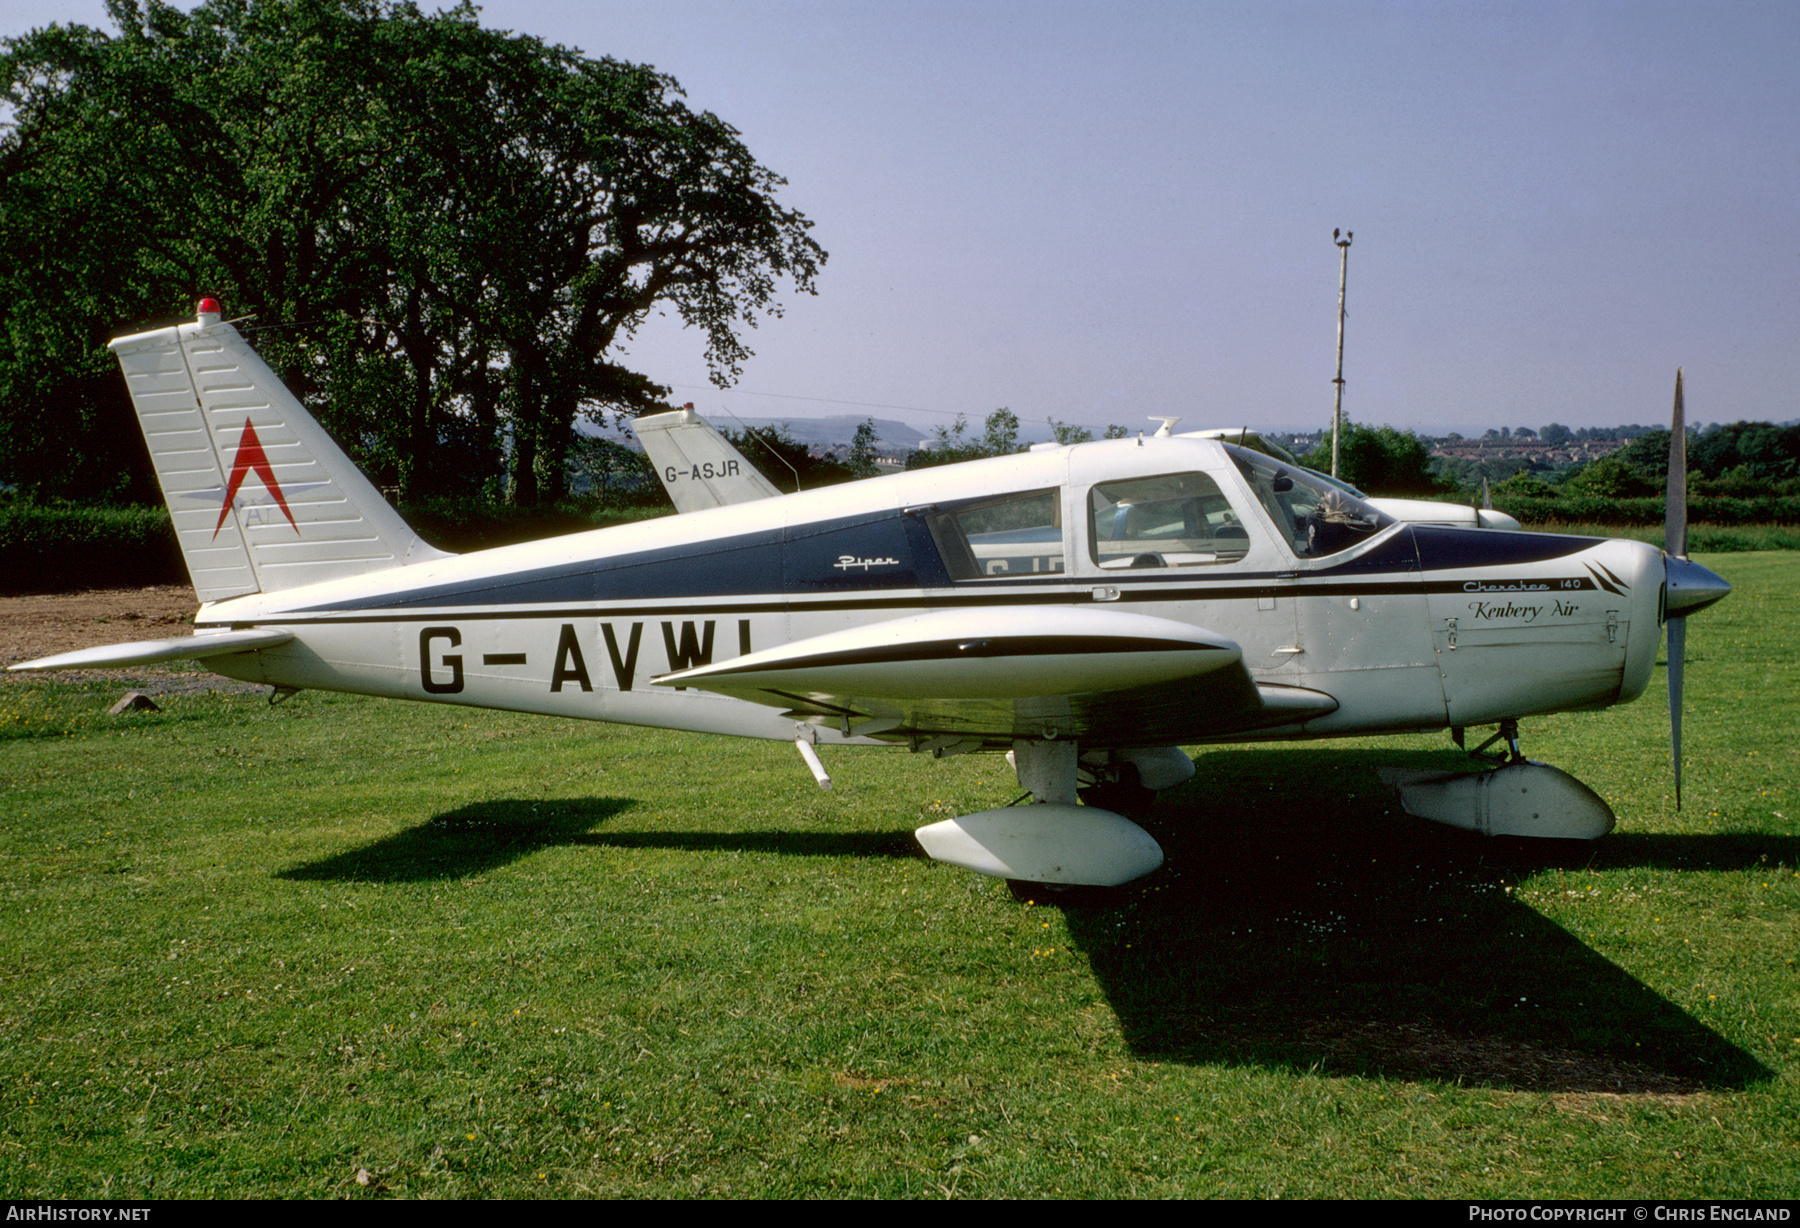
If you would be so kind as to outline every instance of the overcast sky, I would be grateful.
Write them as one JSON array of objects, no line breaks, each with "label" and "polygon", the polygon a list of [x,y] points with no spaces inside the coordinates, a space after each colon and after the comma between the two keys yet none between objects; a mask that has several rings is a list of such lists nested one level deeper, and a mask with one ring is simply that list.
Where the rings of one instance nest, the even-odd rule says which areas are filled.
[{"label": "overcast sky", "polygon": [[[1800,4],[1506,3],[897,3],[634,0],[521,3],[484,4],[484,23],[659,68],[680,80],[692,104],[732,123],[761,162],[789,179],[784,201],[809,215],[830,258],[815,298],[796,298],[750,340],[757,354],[730,394],[708,386],[699,341],[661,322],[643,330],[625,361],[708,411],[786,417],[874,413],[928,427],[961,410],[976,421],[1002,404],[1029,419],[1140,426],[1148,414],[1181,414],[1185,425],[1315,429],[1330,419],[1338,271],[1332,228],[1351,229],[1345,407],[1354,420],[1436,431],[1666,421],[1676,366],[1685,366],[1690,420],[1795,419],[1800,406]],[[0,32],[59,20],[105,24],[100,0],[0,0]]]}]

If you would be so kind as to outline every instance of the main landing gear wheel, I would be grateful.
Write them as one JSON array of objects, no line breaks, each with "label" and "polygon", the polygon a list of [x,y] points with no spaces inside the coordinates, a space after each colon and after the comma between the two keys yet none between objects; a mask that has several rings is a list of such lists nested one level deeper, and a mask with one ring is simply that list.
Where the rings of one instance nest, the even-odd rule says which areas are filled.
[{"label": "main landing gear wheel", "polygon": [[[1111,887],[1130,882],[1154,871],[1164,860],[1163,851],[1150,834],[1117,811],[1094,805],[1077,805],[1080,776],[1079,751],[1073,742],[1048,739],[1015,739],[1010,757],[1021,785],[1032,796],[1033,802],[943,820],[917,829],[913,834],[929,857],[999,878],[1065,886]],[[1192,763],[1182,756],[1181,763],[1191,775]],[[1102,779],[1117,780],[1117,772],[1107,771]],[[1139,753],[1157,757],[1154,750]]]},{"label": "main landing gear wheel", "polygon": [[1102,780],[1077,791],[1083,805],[1111,811],[1132,818],[1140,818],[1147,814],[1157,798],[1157,792],[1141,783],[1139,769],[1131,762],[1118,765],[1116,779]]},{"label": "main landing gear wheel", "polygon": [[1011,896],[1019,903],[1067,908],[1089,908],[1108,907],[1123,903],[1142,889],[1135,882],[1114,886],[1050,883],[1017,879],[1006,879]]}]

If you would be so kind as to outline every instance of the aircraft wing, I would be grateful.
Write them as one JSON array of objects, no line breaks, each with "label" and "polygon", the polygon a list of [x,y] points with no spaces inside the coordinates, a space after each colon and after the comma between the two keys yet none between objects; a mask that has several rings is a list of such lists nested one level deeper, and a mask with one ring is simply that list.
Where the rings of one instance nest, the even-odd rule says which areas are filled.
[{"label": "aircraft wing", "polygon": [[1298,461],[1291,451],[1258,433],[1247,428],[1215,429],[1181,432],[1181,437],[1188,438],[1217,439],[1222,442],[1238,444],[1272,457],[1285,463],[1298,465]]},{"label": "aircraft wing", "polygon": [[1417,524],[1506,529],[1513,531],[1521,530],[1521,523],[1508,514],[1489,508],[1477,509],[1462,505],[1428,500],[1368,497],[1365,501],[1396,519]]},{"label": "aircraft wing", "polygon": [[936,611],[839,631],[658,677],[656,685],[707,690],[789,710],[794,716],[838,719],[848,733],[892,737],[928,735],[996,742],[1035,737],[1057,737],[1123,745],[1173,744],[1225,732],[1290,723],[1335,710],[1331,696],[1299,688],[1260,686],[1250,678],[1235,641],[1189,624],[1121,611],[1033,607]]},{"label": "aircraft wing", "polygon": [[186,659],[202,660],[215,656],[277,646],[293,639],[292,633],[273,629],[251,629],[176,637],[162,640],[125,643],[79,650],[15,664],[8,668],[12,671],[33,671],[78,668],[111,668]]}]

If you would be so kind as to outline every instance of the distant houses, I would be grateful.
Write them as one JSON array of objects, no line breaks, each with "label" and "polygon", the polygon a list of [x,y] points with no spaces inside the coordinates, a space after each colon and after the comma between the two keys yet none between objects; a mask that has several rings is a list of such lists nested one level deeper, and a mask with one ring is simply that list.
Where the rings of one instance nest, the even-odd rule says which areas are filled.
[{"label": "distant houses", "polygon": [[1590,462],[1626,446],[1631,441],[1626,438],[1571,440],[1549,445],[1538,439],[1484,439],[1447,438],[1432,440],[1431,455],[1467,462],[1494,461],[1525,461],[1537,468],[1561,469]]}]

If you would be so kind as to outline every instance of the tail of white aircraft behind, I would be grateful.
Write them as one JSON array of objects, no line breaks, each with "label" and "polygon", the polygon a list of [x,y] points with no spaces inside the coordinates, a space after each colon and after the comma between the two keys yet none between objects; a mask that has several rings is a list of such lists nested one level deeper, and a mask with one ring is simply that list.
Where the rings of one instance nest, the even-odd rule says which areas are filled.
[{"label": "tail of white aircraft behind", "polygon": [[781,493],[726,438],[689,406],[677,411],[641,417],[631,424],[680,514],[757,500]]},{"label": "tail of white aircraft behind", "polygon": [[330,579],[388,569],[444,555],[416,535],[230,324],[221,322],[217,302],[203,299],[196,322],[115,339],[110,346],[120,361],[197,596],[204,603],[255,592],[273,592]]}]

